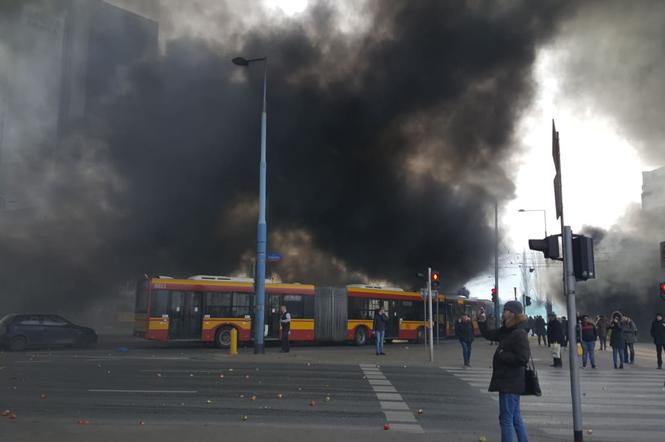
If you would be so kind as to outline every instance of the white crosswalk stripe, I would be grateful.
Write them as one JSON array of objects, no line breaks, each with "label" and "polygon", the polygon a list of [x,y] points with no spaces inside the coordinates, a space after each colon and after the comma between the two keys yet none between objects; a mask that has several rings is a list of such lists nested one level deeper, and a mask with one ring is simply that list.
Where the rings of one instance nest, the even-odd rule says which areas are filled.
[{"label": "white crosswalk stripe", "polygon": [[[580,372],[582,399],[583,425],[586,441],[626,441],[635,442],[665,440],[665,372],[640,369],[617,370],[585,370]],[[527,427],[537,428],[553,436],[572,437],[572,410],[569,374],[567,370],[539,369],[538,373],[543,393],[542,397],[523,396],[521,407],[522,415]],[[492,373],[492,368],[478,368],[440,367],[472,386],[486,393]],[[498,399],[497,393],[489,393],[493,398]]]}]

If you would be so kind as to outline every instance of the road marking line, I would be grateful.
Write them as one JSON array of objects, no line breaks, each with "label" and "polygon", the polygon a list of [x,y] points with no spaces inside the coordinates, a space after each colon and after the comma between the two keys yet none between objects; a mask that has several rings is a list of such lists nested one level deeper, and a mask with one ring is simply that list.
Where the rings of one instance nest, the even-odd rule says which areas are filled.
[{"label": "road marking line", "polygon": [[424,431],[420,425],[416,424],[409,424],[397,423],[395,424],[391,424],[391,429],[395,431],[409,432],[418,433],[424,433]]},{"label": "road marking line", "polygon": [[191,394],[198,393],[198,391],[192,390],[139,390],[117,389],[88,389],[88,392],[103,393],[143,393],[152,394],[150,393],[159,394]]},{"label": "road marking line", "polygon": [[409,410],[409,408],[407,404],[403,402],[395,401],[380,401],[381,408],[385,410]]},{"label": "road marking line", "polygon": [[371,385],[393,385],[386,379],[387,380],[373,379],[368,379],[368,381],[370,384]]},{"label": "road marking line", "polygon": [[361,368],[365,372],[368,383],[372,386],[384,414],[393,431],[399,431],[417,433],[424,433],[423,428],[419,425],[415,416],[410,410],[408,405],[383,373],[378,368],[367,368],[360,363]]},{"label": "road marking line", "polygon": [[410,411],[406,412],[402,411],[391,411],[387,410],[383,412],[389,422],[417,422],[416,418]]},{"label": "road marking line", "polygon": [[381,402],[381,400],[388,401],[401,401],[403,400],[401,395],[400,394],[390,393],[376,393],[377,397]]},{"label": "road marking line", "polygon": [[388,392],[395,393],[398,391],[392,386],[381,386],[373,385],[372,388],[373,388],[375,392]]}]

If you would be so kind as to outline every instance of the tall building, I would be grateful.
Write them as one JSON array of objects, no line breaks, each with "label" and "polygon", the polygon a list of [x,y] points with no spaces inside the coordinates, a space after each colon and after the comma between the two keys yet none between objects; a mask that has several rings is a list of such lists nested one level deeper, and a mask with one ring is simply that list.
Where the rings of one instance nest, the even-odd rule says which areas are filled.
[{"label": "tall building", "polygon": [[17,210],[33,203],[39,191],[39,179],[44,167],[58,160],[58,148],[70,131],[85,124],[88,119],[100,116],[104,101],[113,94],[117,80],[135,63],[147,58],[156,56],[158,51],[158,23],[117,6],[98,0],[65,0],[56,2],[47,1],[15,2],[0,20],[0,210]]},{"label": "tall building", "polygon": [[645,171],[642,173],[643,177],[642,194],[642,209],[646,211],[656,211],[665,210],[665,166],[651,171]]}]

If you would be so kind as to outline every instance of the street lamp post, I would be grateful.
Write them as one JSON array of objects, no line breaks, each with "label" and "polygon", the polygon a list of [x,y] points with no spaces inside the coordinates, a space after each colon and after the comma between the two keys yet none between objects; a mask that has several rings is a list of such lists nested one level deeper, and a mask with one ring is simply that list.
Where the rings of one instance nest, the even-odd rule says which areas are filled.
[{"label": "street lamp post", "polygon": [[[517,211],[522,213],[529,212],[543,212],[544,228],[545,234],[545,238],[548,236],[547,231],[547,224],[546,209],[520,209]],[[552,305],[550,297],[546,293],[545,300],[546,313],[548,317],[552,312]],[[546,258],[545,265],[546,271],[549,266]]]},{"label": "street lamp post", "polygon": [[248,59],[240,57],[236,57],[232,61],[235,65],[248,67],[252,62],[264,61],[263,102],[261,124],[261,147],[260,164],[259,187],[259,211],[257,231],[257,250],[256,265],[255,288],[256,297],[255,318],[255,334],[254,353],[264,353],[265,304],[265,270],[267,243],[266,198],[266,171],[267,167],[266,154],[266,135],[267,117],[266,102],[267,80],[267,71],[268,61],[267,57],[263,57]]}]

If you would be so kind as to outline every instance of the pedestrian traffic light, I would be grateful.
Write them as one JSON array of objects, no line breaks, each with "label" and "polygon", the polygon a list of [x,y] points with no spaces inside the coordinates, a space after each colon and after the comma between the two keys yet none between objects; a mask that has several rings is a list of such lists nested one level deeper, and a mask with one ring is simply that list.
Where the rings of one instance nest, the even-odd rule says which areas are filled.
[{"label": "pedestrian traffic light", "polygon": [[553,235],[547,237],[543,239],[529,239],[529,249],[543,252],[544,256],[551,259],[556,260],[560,260],[559,245],[559,235]]},{"label": "pedestrian traffic light", "polygon": [[531,297],[529,296],[525,296],[525,306],[530,306],[531,304]]},{"label": "pedestrian traffic light", "polygon": [[584,281],[595,278],[595,268],[593,246],[593,238],[580,235],[572,238],[573,265],[575,278],[579,281]]},{"label": "pedestrian traffic light", "polygon": [[434,289],[438,288],[440,284],[440,275],[438,271],[432,271],[431,274],[431,288]]},{"label": "pedestrian traffic light", "polygon": [[491,298],[494,303],[498,302],[497,293],[496,287],[495,289],[494,286],[491,290]]},{"label": "pedestrian traffic light", "polygon": [[665,302],[665,282],[660,282],[659,285],[659,289],[661,300],[662,298]]}]

